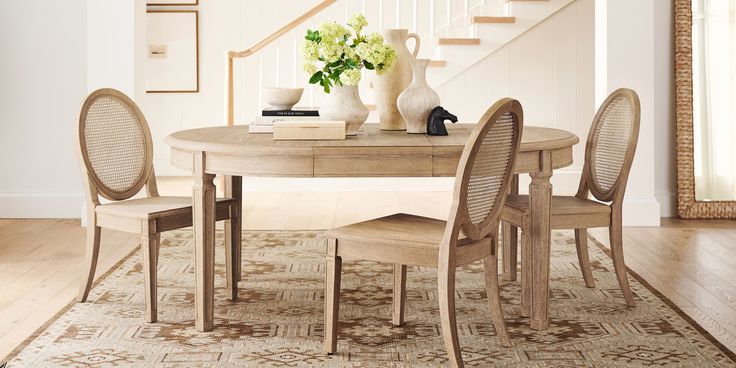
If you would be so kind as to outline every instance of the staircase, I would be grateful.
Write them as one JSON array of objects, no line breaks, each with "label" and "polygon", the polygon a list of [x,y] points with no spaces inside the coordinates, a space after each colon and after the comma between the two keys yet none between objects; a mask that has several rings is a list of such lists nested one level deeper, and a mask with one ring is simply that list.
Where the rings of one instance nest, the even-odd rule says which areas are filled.
[{"label": "staircase", "polygon": [[[432,59],[427,76],[428,82],[435,88],[440,88],[475,64],[576,0],[334,0],[324,0],[304,14],[286,25],[252,47],[243,51],[229,51],[228,56],[228,103],[226,113],[228,124],[248,121],[259,112],[264,105],[261,94],[262,86],[305,87],[305,92],[299,106],[318,106],[323,96],[320,87],[307,84],[308,76],[300,71],[301,59],[298,50],[307,28],[315,28],[324,21],[336,21],[344,24],[353,13],[364,13],[370,23],[365,32],[372,32],[387,28],[406,28],[420,35],[422,41],[418,57]],[[367,73],[360,86],[362,99],[371,110],[375,110],[372,82],[373,73]],[[369,121],[378,121],[373,111]]]}]

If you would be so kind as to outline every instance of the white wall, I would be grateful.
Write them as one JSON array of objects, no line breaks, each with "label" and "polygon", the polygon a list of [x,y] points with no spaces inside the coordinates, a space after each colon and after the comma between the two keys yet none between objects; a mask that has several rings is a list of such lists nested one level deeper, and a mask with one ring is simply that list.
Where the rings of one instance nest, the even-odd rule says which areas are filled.
[{"label": "white wall", "polygon": [[673,1],[654,1],[654,8],[654,80],[655,91],[654,104],[654,129],[656,133],[654,143],[654,155],[655,195],[660,204],[662,217],[675,217],[677,210],[676,204],[675,137],[674,75],[674,58]]},{"label": "white wall", "polygon": [[135,100],[142,98],[145,94],[145,56],[146,52],[145,35],[145,0],[87,0],[87,29],[86,33],[87,47],[87,87],[88,93],[100,88],[115,88],[125,93]]},{"label": "white wall", "polygon": [[83,199],[76,145],[76,127],[79,109],[86,93],[86,0],[59,1],[55,0],[2,0],[0,6],[0,112],[0,217],[78,217],[81,203]]}]

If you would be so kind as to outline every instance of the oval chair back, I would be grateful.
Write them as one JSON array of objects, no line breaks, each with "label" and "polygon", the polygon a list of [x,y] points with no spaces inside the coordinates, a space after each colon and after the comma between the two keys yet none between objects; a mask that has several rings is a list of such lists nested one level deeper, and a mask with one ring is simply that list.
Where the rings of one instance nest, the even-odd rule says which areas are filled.
[{"label": "oval chair back", "polygon": [[152,141],[148,125],[142,113],[136,104],[122,92],[112,89],[100,89],[92,93],[86,100],[81,109],[79,124],[79,142],[84,171],[88,177],[91,192],[102,196],[110,200],[122,200],[127,199],[138,193],[147,182],[153,170]]},{"label": "oval chair back", "polygon": [[523,111],[520,103],[513,99],[505,98],[492,105],[481,118],[471,134],[462,154],[456,176],[453,204],[444,243],[454,243],[460,231],[469,239],[476,240],[484,238],[493,232],[497,232],[500,214],[504,204],[508,187],[513,171],[521,140],[523,121]]},{"label": "oval chair back", "polygon": [[615,91],[604,101],[596,115],[586,142],[585,160],[579,195],[587,196],[587,190],[598,200],[611,203],[614,199],[621,199],[624,193],[629,173],[637,146],[640,122],[640,103],[637,93],[630,89],[623,88]]}]

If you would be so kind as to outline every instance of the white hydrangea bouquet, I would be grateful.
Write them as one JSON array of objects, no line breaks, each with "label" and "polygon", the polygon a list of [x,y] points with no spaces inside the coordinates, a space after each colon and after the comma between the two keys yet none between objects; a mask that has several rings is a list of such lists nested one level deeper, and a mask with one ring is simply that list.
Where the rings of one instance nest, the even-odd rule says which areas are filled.
[{"label": "white hydrangea bouquet", "polygon": [[365,17],[361,14],[356,14],[349,19],[348,25],[354,32],[347,28],[334,22],[327,22],[319,26],[317,30],[308,30],[302,49],[304,62],[303,67],[304,71],[310,75],[309,84],[321,84],[326,93],[330,93],[330,89],[333,85],[344,86],[357,86],[361,79],[361,69],[375,70],[380,75],[390,72],[394,65],[396,58],[396,50],[390,45],[385,44],[382,35],[375,33],[365,36],[360,33],[368,23]]}]

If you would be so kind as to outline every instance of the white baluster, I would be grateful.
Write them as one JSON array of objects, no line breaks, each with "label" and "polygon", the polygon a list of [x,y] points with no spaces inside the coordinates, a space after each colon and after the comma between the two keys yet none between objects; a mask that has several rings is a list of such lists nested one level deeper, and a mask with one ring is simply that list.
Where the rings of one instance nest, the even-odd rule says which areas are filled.
[{"label": "white baluster", "polygon": [[263,71],[262,56],[259,55],[258,63],[259,67],[259,71],[258,76],[259,76],[258,87],[258,109],[261,110],[263,109],[263,98],[262,94],[263,86]]},{"label": "white baluster", "polygon": [[446,12],[447,10],[446,19],[446,34],[449,38],[450,34],[450,30],[452,23],[452,2],[451,0],[447,0],[446,3]]},{"label": "white baluster", "polygon": [[401,28],[401,2],[402,1],[398,0],[396,2],[396,29]]},{"label": "white baluster", "polygon": [[293,89],[297,87],[298,64],[298,51],[299,49],[297,43],[297,39],[296,32],[293,36],[292,44],[293,44],[292,48],[293,52],[292,57],[293,78],[292,84]]},{"label": "white baluster", "polygon": [[346,24],[350,17],[350,10],[349,1],[346,0],[345,3],[345,23],[346,21]]},{"label": "white baluster", "polygon": [[275,64],[276,70],[275,83],[275,87],[281,87],[280,80],[281,71],[280,66],[281,53],[280,50],[280,42],[276,42],[276,59]]},{"label": "white baluster", "polygon": [[464,0],[464,5],[463,3],[464,9],[464,15],[466,19],[469,15],[469,0]]},{"label": "white baluster", "polygon": [[384,13],[383,10],[384,0],[379,0],[378,5],[379,19],[378,17],[379,23],[379,30],[382,30],[383,28]]},{"label": "white baluster", "polygon": [[366,0],[362,0],[361,10],[361,14],[365,15],[366,13]]},{"label": "white baluster", "polygon": [[435,1],[437,0],[430,0],[429,20],[430,24],[429,26],[430,30],[430,37],[434,38],[435,34]]},{"label": "white baluster", "polygon": [[413,15],[412,24],[413,28],[412,31],[414,32],[418,32],[418,11],[419,13],[418,4],[418,0],[413,0],[413,7],[412,13],[413,11],[412,17]]}]

